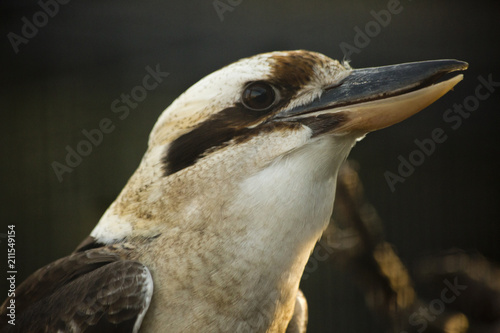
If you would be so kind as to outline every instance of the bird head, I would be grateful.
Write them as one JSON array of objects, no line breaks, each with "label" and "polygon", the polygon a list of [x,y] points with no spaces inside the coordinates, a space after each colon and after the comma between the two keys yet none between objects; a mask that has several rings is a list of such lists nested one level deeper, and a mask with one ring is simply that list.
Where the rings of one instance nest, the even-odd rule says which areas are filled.
[{"label": "bird head", "polygon": [[306,51],[288,51],[267,53],[240,60],[205,77],[180,96],[162,113],[150,136],[148,149],[138,168],[116,200],[105,213],[91,235],[97,243],[114,243],[124,240],[140,248],[132,259],[138,260],[152,271],[158,303],[164,302],[164,309],[179,303],[182,307],[194,298],[194,313],[206,302],[229,318],[224,327],[234,320],[265,315],[270,331],[284,331],[294,311],[298,286],[310,253],[329,221],[332,211],[338,170],[354,144],[368,133],[400,122],[434,102],[462,79],[462,74],[438,83],[438,78],[449,72],[467,68],[467,63],[454,60],[432,61],[374,68],[356,69],[320,54]]},{"label": "bird head", "polygon": [[369,132],[393,125],[418,112],[442,96],[463,78],[459,75],[437,83],[438,78],[449,72],[466,69],[467,63],[454,60],[428,61],[373,68],[356,69],[318,53],[300,50],[267,53],[240,60],[206,76],[178,97],[160,116],[150,136],[148,149],[139,167],[118,198],[104,215],[92,235],[104,242],[111,242],[134,235],[152,235],[171,228],[195,229],[216,227],[229,233],[239,230],[246,235],[254,232],[254,241],[264,243],[278,234],[294,243],[307,247],[317,239],[328,222],[333,206],[337,171],[355,143]]}]

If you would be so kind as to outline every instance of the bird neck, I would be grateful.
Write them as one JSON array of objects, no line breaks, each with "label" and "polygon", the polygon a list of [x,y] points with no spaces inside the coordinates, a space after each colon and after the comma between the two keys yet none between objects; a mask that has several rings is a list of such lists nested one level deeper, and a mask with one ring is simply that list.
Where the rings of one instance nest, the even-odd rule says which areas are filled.
[{"label": "bird neck", "polygon": [[[162,290],[154,296],[160,307],[172,305],[172,299],[167,296],[186,285],[185,279],[196,281],[191,292],[179,305],[187,303],[199,304],[219,300],[228,306],[227,315],[236,318],[245,317],[250,307],[272,322],[279,316],[291,316],[300,279],[312,249],[328,223],[333,209],[337,173],[355,140],[332,137],[319,138],[299,148],[291,150],[263,167],[244,160],[231,165],[194,166],[189,170],[183,170],[174,177],[163,177],[161,170],[151,157],[159,152],[150,151],[115,203],[110,207],[94,231],[94,236],[117,235],[129,235],[124,238],[157,236],[154,250],[144,251],[140,260],[151,268],[155,280],[155,288]],[[221,309],[221,305],[205,304],[206,314],[213,308]],[[174,282],[177,275],[184,277],[177,288]],[[171,272],[172,260],[176,262],[176,272]],[[264,312],[262,303],[269,305]],[[160,285],[168,280],[169,286]],[[228,157],[225,161],[238,161]]]}]

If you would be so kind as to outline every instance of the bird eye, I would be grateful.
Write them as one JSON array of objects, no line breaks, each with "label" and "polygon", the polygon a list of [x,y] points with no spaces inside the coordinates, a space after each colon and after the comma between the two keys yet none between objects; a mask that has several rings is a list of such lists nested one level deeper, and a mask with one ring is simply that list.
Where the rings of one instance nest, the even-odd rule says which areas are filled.
[{"label": "bird eye", "polygon": [[278,94],[276,89],[271,85],[265,82],[254,82],[247,85],[244,90],[242,96],[241,100],[243,105],[247,108],[251,110],[258,111],[264,111],[270,108],[277,100]]}]

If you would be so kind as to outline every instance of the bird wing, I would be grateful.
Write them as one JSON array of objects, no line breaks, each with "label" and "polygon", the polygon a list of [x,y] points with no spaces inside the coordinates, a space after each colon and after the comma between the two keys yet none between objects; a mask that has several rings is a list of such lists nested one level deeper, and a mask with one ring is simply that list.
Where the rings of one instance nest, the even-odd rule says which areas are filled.
[{"label": "bird wing", "polygon": [[[0,308],[1,321],[0,326],[1,332],[138,332],[150,302],[153,290],[153,281],[148,268],[138,262],[124,259],[110,248],[99,248],[81,252],[77,252],[56,261],[38,270],[17,288],[15,297],[7,299]],[[15,303],[15,326],[3,322],[9,320],[7,307],[10,303],[12,298]]]}]

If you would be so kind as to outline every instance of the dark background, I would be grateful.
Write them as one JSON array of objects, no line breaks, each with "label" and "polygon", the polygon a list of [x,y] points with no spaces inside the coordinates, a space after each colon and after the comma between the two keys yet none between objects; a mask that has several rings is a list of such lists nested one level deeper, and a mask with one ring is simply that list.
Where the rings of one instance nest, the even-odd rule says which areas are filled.
[{"label": "dark background", "polygon": [[[0,233],[6,234],[8,223],[16,226],[17,275],[18,283],[37,268],[69,253],[89,233],[104,211],[117,195],[137,166],[146,148],[148,135],[159,114],[182,92],[202,77],[237,59],[268,51],[295,49],[306,49],[321,52],[333,58],[342,59],[341,42],[354,45],[356,25],[363,31],[366,24],[374,19],[370,12],[387,9],[388,1],[241,1],[219,17],[212,1],[89,1],[73,0],[59,7],[59,12],[15,53],[7,37],[9,31],[20,35],[24,16],[31,22],[33,15],[42,9],[36,1],[9,0],[1,2],[1,122],[1,216]],[[397,249],[404,263],[410,268],[423,255],[454,247],[477,250],[494,262],[500,261],[500,239],[498,174],[500,86],[455,131],[443,119],[444,111],[475,93],[479,76],[500,81],[499,23],[500,3],[493,1],[421,1],[401,0],[402,11],[358,52],[350,56],[352,66],[356,68],[453,57],[470,63],[463,81],[451,92],[423,112],[396,126],[371,134],[356,146],[350,156],[358,162],[367,197],[377,209],[384,222],[385,236]],[[383,332],[383,325],[364,305],[363,295],[347,277],[326,262],[302,284],[310,302],[310,332]],[[433,129],[443,128],[448,138],[392,193],[384,177],[384,171],[397,172],[399,154],[406,157],[417,148],[413,140],[429,138]],[[116,127],[72,172],[63,175],[63,181],[59,182],[51,166],[52,161],[64,162],[67,144],[73,148],[84,138],[82,131],[97,128],[102,118],[110,118]],[[157,66],[170,75],[122,121],[111,110],[111,102],[141,83],[148,66]],[[1,297],[5,298],[6,239],[0,234]]]}]

